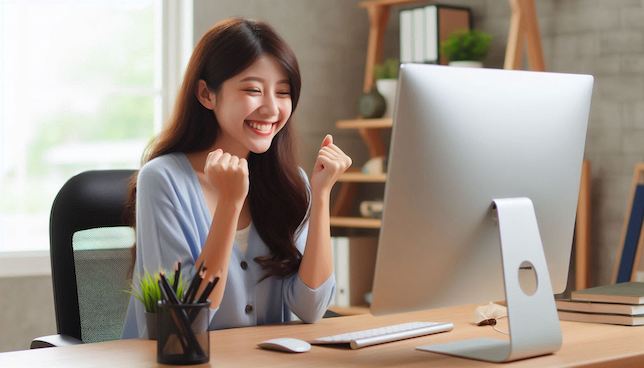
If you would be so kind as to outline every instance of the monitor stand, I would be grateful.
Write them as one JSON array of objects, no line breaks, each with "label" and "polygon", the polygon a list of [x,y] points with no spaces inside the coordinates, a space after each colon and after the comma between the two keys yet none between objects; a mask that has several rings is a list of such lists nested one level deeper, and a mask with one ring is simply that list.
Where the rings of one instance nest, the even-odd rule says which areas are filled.
[{"label": "monitor stand", "polygon": [[[492,200],[498,219],[506,300],[508,309],[509,340],[492,339],[488,338],[463,340],[450,343],[416,347],[419,350],[492,362],[506,362],[553,353],[560,349],[562,337],[548,270],[532,201],[527,198],[506,198]],[[530,296],[522,290],[519,280],[519,269],[526,261],[531,263],[536,274],[536,291]]]}]

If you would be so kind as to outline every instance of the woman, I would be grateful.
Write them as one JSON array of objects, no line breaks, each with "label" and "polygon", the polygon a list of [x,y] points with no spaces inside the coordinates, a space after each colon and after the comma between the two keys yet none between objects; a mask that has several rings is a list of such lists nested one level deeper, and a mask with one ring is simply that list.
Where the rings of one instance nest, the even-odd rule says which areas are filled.
[{"label": "woman", "polygon": [[[217,23],[197,44],[189,63],[170,123],[148,149],[145,164],[139,172],[130,205],[136,204],[137,243],[134,279],[147,270],[154,272],[161,268],[169,270],[178,259],[191,275],[195,265],[204,262],[208,277],[221,277],[211,295],[211,329],[256,325],[289,321],[291,311],[305,322],[311,323],[321,318],[333,297],[335,288],[330,241],[329,200],[331,188],[338,178],[351,165],[351,159],[334,144],[329,134],[324,138],[313,169],[309,187],[305,173],[296,165],[291,118],[299,99],[301,81],[298,64],[293,52],[271,27],[264,23],[235,18]],[[142,304],[131,297],[123,334],[124,338],[147,336]]]}]

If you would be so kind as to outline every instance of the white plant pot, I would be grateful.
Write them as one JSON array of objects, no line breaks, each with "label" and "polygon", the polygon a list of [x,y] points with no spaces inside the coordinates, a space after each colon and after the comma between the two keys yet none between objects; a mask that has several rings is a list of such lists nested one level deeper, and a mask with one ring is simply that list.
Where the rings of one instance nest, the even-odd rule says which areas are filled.
[{"label": "white plant pot", "polygon": [[387,118],[391,118],[393,115],[393,111],[395,103],[397,84],[397,79],[380,79],[376,81],[376,85],[379,93],[384,97],[386,104],[386,109],[385,113],[383,117]]},{"label": "white plant pot", "polygon": [[448,65],[450,66],[459,67],[482,68],[483,67],[482,62],[478,61],[450,61]]}]

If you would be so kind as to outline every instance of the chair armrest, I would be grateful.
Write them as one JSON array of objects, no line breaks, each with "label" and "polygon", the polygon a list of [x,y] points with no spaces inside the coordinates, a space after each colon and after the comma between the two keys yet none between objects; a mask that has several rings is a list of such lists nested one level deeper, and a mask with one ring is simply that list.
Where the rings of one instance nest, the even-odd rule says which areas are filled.
[{"label": "chair armrest", "polygon": [[45,348],[50,347],[67,346],[80,344],[84,343],[82,341],[73,337],[67,335],[59,334],[51,335],[39,337],[32,340],[30,347],[30,349]]}]

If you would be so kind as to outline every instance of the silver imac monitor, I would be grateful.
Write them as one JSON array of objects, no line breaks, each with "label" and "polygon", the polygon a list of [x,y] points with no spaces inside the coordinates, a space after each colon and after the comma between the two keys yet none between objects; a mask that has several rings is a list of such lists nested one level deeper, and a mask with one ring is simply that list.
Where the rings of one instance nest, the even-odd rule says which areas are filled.
[{"label": "silver imac monitor", "polygon": [[[553,73],[464,68],[414,64],[403,64],[400,71],[385,193],[383,219],[378,248],[371,312],[376,315],[506,299],[507,279],[504,274],[497,214],[493,208],[493,200],[503,198],[528,198],[532,203],[537,223],[549,276],[548,293],[561,293],[566,286],[593,82],[593,76]],[[539,320],[539,310],[522,312]],[[537,276],[537,284],[548,280],[546,272]],[[520,244],[514,251],[520,259],[523,251]],[[519,268],[507,272],[519,274]]]}]

